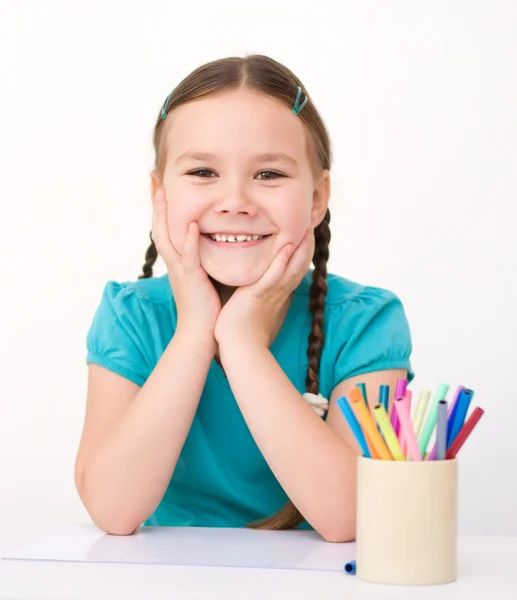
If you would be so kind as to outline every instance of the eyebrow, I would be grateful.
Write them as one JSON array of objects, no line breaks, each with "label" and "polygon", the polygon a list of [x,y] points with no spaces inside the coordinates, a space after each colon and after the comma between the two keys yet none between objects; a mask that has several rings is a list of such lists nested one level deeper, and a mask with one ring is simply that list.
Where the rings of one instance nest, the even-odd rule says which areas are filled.
[{"label": "eyebrow", "polygon": [[[271,162],[284,163],[296,167],[298,166],[298,162],[292,157],[289,154],[281,152],[277,153],[273,153],[272,152],[259,154],[254,156],[254,160],[257,162]],[[217,155],[213,153],[191,152],[185,152],[178,157],[175,162],[176,165],[183,161],[188,159],[203,162],[218,159]]]}]

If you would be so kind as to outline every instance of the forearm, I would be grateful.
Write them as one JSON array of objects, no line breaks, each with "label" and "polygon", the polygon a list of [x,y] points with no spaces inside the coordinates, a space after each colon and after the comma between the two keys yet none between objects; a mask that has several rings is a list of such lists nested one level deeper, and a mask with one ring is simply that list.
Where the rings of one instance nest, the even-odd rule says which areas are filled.
[{"label": "forearm", "polygon": [[305,401],[282,370],[268,349],[255,346],[241,346],[232,348],[220,348],[221,358],[230,384],[244,418],[255,440],[271,469],[290,498],[310,524],[327,540],[353,539],[355,535],[356,493],[356,455],[314,411]]},{"label": "forearm", "polygon": [[210,364],[215,352],[215,342],[207,338],[202,339],[186,331],[177,331],[148,379],[121,417],[92,451],[85,463],[80,493],[84,503],[95,523],[103,529],[116,533],[131,533],[153,512],[161,500],[172,475],[195,414],[202,392]]}]

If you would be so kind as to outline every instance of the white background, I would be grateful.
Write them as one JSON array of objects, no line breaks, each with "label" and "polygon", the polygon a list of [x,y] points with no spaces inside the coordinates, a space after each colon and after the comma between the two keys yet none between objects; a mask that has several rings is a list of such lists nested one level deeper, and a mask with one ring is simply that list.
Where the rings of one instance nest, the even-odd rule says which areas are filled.
[{"label": "white background", "polygon": [[149,173],[153,165],[151,132],[164,99],[183,77],[202,63],[228,55],[267,54],[287,65],[300,77],[328,126],[334,147],[330,270],[353,280],[394,290],[404,303],[413,334],[414,393],[447,381],[453,392],[459,383],[475,390],[474,403],[486,409],[486,414],[461,454],[460,532],[517,535],[517,477],[515,468],[517,401],[514,388],[517,324],[517,246],[515,236],[517,192],[517,5],[514,1],[284,2],[92,2],[5,2],[0,3],[0,287],[0,531],[30,531],[58,523],[88,520],[73,483],[73,467],[84,415],[86,387],[85,337],[106,280],[134,280],[140,272],[150,229]]}]

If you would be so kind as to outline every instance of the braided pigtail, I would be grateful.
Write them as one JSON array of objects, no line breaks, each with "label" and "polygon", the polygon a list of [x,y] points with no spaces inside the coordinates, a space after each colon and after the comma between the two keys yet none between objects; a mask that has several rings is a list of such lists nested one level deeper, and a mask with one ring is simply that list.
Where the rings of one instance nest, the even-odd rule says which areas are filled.
[{"label": "braided pigtail", "polygon": [[145,262],[143,266],[143,273],[137,279],[150,278],[153,276],[153,266],[157,260],[158,254],[155,244],[152,238],[152,232],[150,235],[151,243],[146,252],[145,257]]}]

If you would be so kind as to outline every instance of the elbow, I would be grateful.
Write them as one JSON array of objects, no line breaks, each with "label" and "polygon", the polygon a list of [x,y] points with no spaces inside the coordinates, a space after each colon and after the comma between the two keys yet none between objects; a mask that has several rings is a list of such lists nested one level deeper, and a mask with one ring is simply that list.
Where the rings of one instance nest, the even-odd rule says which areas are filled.
[{"label": "elbow", "polygon": [[80,498],[94,525],[106,534],[121,536],[133,535],[142,523],[141,519],[137,516],[128,512],[127,514],[122,510],[114,510],[101,500],[96,500],[88,494],[84,482],[84,469],[77,466],[75,472],[75,479],[76,489]]},{"label": "elbow", "polygon": [[135,533],[139,526],[130,523],[120,522],[112,521],[114,522],[104,522],[97,519],[92,519],[95,525],[100,529],[107,534],[111,535],[120,536],[127,536],[131,535]]},{"label": "elbow", "polygon": [[326,542],[337,543],[346,543],[355,541],[356,535],[356,521],[355,514],[351,514],[346,518],[341,517],[338,519],[327,519],[321,523],[320,527],[317,530],[318,532]]},{"label": "elbow", "polygon": [[349,527],[350,528],[343,528],[333,527],[319,532],[320,534],[326,542],[335,543],[347,543],[355,541],[355,527],[353,530]]},{"label": "elbow", "polygon": [[114,511],[105,506],[102,506],[86,497],[84,490],[78,490],[80,498],[94,525],[106,534],[122,536],[132,535],[138,529],[141,524],[141,520],[136,518],[131,514],[124,514],[124,511]]},{"label": "elbow", "polygon": [[106,534],[120,536],[128,536],[134,534],[141,524],[139,521],[129,515],[125,515],[121,514],[117,515],[113,515],[101,514],[100,511],[92,511],[88,511],[94,525]]}]

